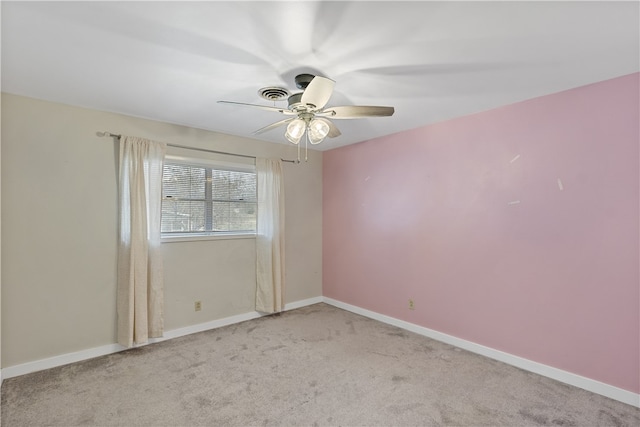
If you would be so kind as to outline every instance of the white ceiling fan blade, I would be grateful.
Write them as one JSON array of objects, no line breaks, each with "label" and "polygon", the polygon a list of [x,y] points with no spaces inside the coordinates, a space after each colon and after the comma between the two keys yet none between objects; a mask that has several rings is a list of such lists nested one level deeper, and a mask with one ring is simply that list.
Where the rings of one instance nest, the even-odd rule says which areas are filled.
[{"label": "white ceiling fan blade", "polygon": [[217,101],[217,103],[224,104],[236,105],[245,107],[249,107],[258,108],[264,110],[278,112],[289,115],[293,115],[298,114],[287,109],[276,107],[245,103],[229,101]]},{"label": "white ceiling fan blade", "polygon": [[378,117],[392,116],[394,113],[394,107],[378,106],[338,106],[334,107],[331,107],[322,112],[321,115],[337,119],[351,119],[355,118]]},{"label": "white ceiling fan blade", "polygon": [[293,118],[288,118],[271,124],[264,127],[253,132],[254,135],[262,134],[263,133],[283,125],[291,121],[292,121],[297,117],[291,117]]},{"label": "white ceiling fan blade", "polygon": [[335,83],[333,80],[319,76],[315,76],[308,85],[301,96],[301,102],[304,104],[312,104],[318,109],[322,109],[329,100],[332,94]]}]

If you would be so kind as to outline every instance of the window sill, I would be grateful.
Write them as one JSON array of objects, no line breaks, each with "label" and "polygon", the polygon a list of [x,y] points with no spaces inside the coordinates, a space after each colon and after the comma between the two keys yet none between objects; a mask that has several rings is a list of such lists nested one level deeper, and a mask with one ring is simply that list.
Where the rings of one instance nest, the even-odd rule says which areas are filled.
[{"label": "window sill", "polygon": [[255,233],[218,233],[214,234],[181,234],[161,237],[161,243],[171,243],[178,242],[197,241],[224,240],[243,239],[255,239],[256,235]]}]

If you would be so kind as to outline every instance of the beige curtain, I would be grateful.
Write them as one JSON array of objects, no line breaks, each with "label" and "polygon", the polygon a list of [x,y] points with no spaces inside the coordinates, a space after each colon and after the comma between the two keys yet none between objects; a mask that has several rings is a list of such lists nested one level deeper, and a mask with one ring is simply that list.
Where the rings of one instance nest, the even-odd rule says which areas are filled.
[{"label": "beige curtain", "polygon": [[256,271],[257,275],[256,310],[261,312],[270,313],[281,312],[284,306],[285,271],[284,222],[284,184],[281,160],[257,158],[256,162],[258,207],[257,214],[256,253],[257,257]]},{"label": "beige curtain", "polygon": [[119,199],[120,209],[119,232],[117,300],[118,328],[118,342],[126,347],[147,342],[149,337],[160,337],[163,332],[163,269],[160,248],[160,226],[163,164],[166,144],[140,138],[123,136],[120,141],[119,182]]}]

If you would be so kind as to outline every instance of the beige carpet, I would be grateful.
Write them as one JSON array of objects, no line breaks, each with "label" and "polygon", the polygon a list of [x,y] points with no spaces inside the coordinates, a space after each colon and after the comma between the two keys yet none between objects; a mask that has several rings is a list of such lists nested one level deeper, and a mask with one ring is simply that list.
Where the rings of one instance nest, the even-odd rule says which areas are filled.
[{"label": "beige carpet", "polygon": [[308,426],[498,426],[556,425],[561,426],[640,426],[640,409],[576,388],[323,304],[317,304],[277,316],[267,317],[45,371],[5,380],[2,389],[2,426]]}]

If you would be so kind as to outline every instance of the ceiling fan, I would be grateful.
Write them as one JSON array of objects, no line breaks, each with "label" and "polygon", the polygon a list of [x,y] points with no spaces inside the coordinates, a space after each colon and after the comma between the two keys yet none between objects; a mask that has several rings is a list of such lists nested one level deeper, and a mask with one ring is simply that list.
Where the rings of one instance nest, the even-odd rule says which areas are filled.
[{"label": "ceiling fan", "polygon": [[218,101],[218,103],[244,106],[258,108],[269,111],[278,112],[289,117],[266,126],[253,132],[254,136],[284,125],[288,125],[284,136],[294,144],[298,144],[306,132],[307,137],[306,141],[314,145],[322,142],[326,137],[333,138],[341,135],[340,130],[328,119],[354,119],[359,118],[392,116],[394,112],[394,107],[378,106],[343,106],[325,107],[332,94],[335,82],[329,78],[307,74],[300,74],[295,77],[296,87],[303,90],[288,97],[288,108],[280,108],[273,106],[268,106],[228,101]]}]

